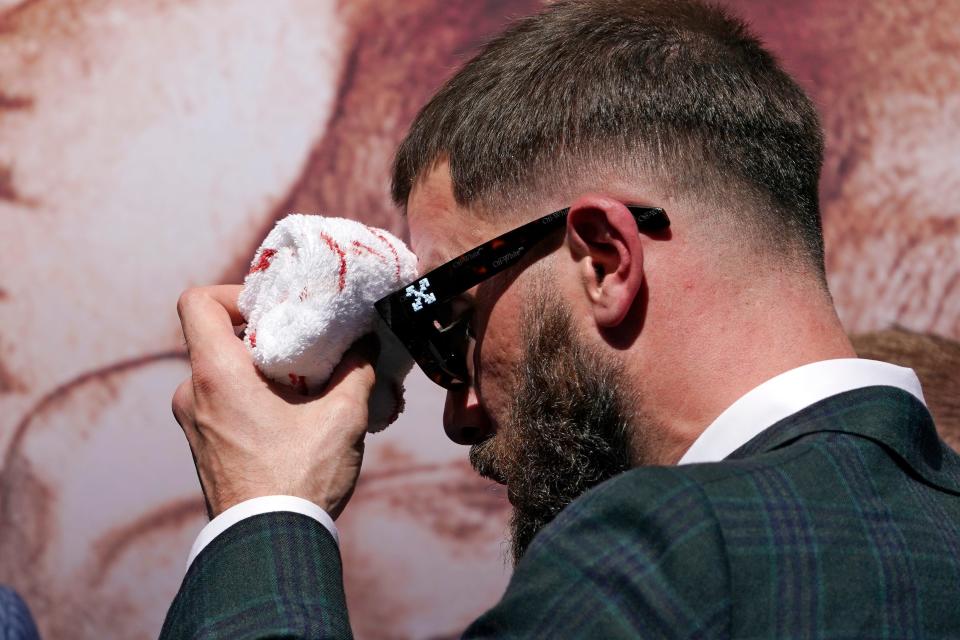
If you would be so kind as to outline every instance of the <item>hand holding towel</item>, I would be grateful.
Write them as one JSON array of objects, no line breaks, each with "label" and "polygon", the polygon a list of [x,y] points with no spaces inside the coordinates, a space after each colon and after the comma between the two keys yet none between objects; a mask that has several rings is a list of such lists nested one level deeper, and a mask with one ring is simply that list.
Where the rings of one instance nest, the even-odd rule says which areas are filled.
[{"label": "hand holding towel", "polygon": [[311,394],[322,389],[333,370],[352,343],[366,333],[376,332],[382,345],[376,367],[376,383],[370,399],[368,432],[377,432],[392,423],[403,409],[403,381],[414,363],[403,346],[381,320],[373,307],[375,301],[417,277],[416,258],[403,242],[386,231],[347,219],[294,213],[279,221],[256,252],[239,298],[239,309],[247,323],[244,340],[258,369],[271,380]]}]

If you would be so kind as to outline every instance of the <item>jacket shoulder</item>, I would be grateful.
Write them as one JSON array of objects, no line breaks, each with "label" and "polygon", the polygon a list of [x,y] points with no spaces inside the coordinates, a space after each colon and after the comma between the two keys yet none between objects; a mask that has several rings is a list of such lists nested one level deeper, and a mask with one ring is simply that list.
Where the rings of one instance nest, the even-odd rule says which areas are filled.
[{"label": "jacket shoulder", "polygon": [[731,629],[735,635],[758,637],[808,636],[815,637],[955,637],[960,619],[955,603],[960,593],[960,526],[960,498],[911,466],[889,442],[849,430],[809,432],[777,449],[734,460],[685,467],[682,472],[702,489],[723,537],[731,590],[737,596],[731,607]]},{"label": "jacket shoulder", "polygon": [[730,594],[723,540],[709,502],[698,482],[678,468],[655,467],[631,470],[595,488],[572,503],[536,537],[516,569],[502,601],[470,627],[466,637],[725,637],[729,616]]}]

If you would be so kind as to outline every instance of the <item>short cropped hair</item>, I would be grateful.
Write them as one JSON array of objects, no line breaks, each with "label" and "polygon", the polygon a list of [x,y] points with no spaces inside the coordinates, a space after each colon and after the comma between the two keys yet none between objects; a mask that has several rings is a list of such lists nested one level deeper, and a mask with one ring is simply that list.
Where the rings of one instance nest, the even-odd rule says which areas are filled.
[{"label": "short cropped hair", "polygon": [[823,241],[817,194],[824,142],[816,110],[802,90],[742,22],[722,8],[694,0],[558,0],[535,15],[518,20],[462,67],[421,110],[395,156],[392,189],[394,203],[404,208],[415,183],[443,161],[448,161],[457,203],[490,212],[530,197],[545,196],[581,182],[584,175],[646,176],[708,203],[738,225],[743,235],[776,252],[788,251],[823,276]]}]

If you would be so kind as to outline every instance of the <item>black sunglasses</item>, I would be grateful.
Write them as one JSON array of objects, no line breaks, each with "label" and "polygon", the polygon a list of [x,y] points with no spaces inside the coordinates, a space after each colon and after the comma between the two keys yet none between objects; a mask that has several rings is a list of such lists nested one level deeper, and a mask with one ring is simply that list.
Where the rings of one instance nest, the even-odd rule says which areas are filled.
[{"label": "black sunglasses", "polygon": [[[375,307],[382,318],[404,345],[428,378],[446,389],[459,389],[470,382],[466,361],[469,342],[467,314],[456,315],[450,301],[471,288],[516,264],[534,246],[563,224],[570,208],[564,208],[509,231],[457,257],[421,276],[417,280],[377,301]],[[663,209],[628,205],[628,210],[633,214],[639,230],[655,232],[668,228],[670,223]]]}]

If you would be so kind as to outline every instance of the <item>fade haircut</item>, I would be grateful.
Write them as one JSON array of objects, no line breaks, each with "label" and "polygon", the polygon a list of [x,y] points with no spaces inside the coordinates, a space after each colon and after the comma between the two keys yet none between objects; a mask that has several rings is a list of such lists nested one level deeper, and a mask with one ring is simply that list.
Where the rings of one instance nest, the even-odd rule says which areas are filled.
[{"label": "fade haircut", "polygon": [[706,205],[715,215],[705,224],[731,224],[753,247],[798,259],[823,280],[823,241],[817,193],[824,144],[817,114],[808,97],[741,21],[722,8],[694,0],[561,0],[546,7],[541,13],[516,21],[453,76],[421,110],[395,156],[392,197],[403,208],[415,184],[442,162],[448,161],[456,202],[485,216],[584,184],[584,177],[645,177]]}]

